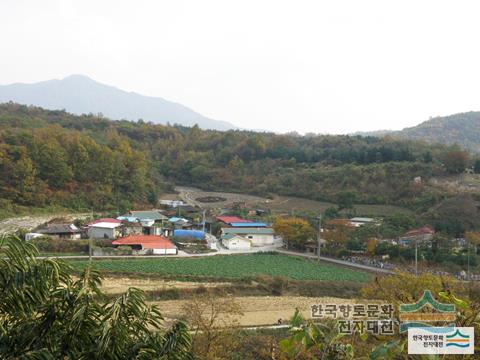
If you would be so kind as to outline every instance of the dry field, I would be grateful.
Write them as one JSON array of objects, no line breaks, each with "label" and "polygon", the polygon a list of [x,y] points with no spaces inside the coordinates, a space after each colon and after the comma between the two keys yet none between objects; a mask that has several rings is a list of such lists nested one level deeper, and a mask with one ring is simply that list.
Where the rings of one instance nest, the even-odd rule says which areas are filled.
[{"label": "dry field", "polygon": [[[228,299],[236,302],[241,308],[243,315],[234,317],[240,326],[252,326],[273,325],[278,324],[278,320],[287,321],[292,315],[297,307],[306,318],[311,318],[311,306],[315,304],[351,304],[360,302],[353,299],[345,299],[337,297],[321,297],[287,296],[228,296]],[[172,281],[154,278],[106,277],[102,283],[102,290],[109,295],[117,295],[123,293],[130,287],[136,287],[146,291],[153,291],[175,289],[186,289],[190,290],[202,287],[206,288],[231,286],[234,284],[227,282],[217,282],[213,283],[203,282]],[[191,299],[148,301],[148,303],[157,305],[165,319],[168,322],[178,319],[182,319],[184,315],[184,307],[189,305]],[[228,316],[226,317],[232,320],[232,317]]]},{"label": "dry field", "polygon": [[[335,205],[332,203],[288,196],[275,196],[274,199],[268,199],[256,196],[232,193],[203,191],[199,189],[187,187],[176,187],[175,190],[179,192],[178,197],[188,203],[194,205],[204,208],[221,208],[236,202],[245,202],[248,208],[256,208],[269,209],[278,212],[283,212],[294,213],[297,211],[308,211],[320,213]],[[408,214],[412,211],[401,207],[390,205],[367,205],[360,204],[354,206],[358,214],[374,216],[384,216],[399,212]],[[210,196],[226,198],[225,201],[209,203],[203,203],[196,200],[200,198]]]},{"label": "dry field", "polygon": [[[284,322],[290,318],[294,313],[297,307],[305,318],[311,318],[311,306],[315,304],[353,304],[357,301],[350,299],[345,299],[330,297],[324,297],[318,298],[295,296],[251,296],[247,297],[231,297],[231,299],[236,301],[240,305],[243,315],[237,317],[236,319],[241,326],[250,326],[277,325],[280,318]],[[182,308],[188,304],[188,300],[168,300],[152,302],[151,303],[158,305],[163,316],[168,320],[181,318],[183,314]]]},{"label": "dry field", "polygon": [[148,291],[153,291],[175,289],[194,289],[201,286],[206,288],[228,286],[232,284],[228,282],[215,282],[211,283],[207,282],[203,283],[183,281],[174,281],[159,279],[141,278],[143,279],[124,277],[105,277],[102,282],[101,290],[108,294],[120,294],[125,292],[131,287],[135,287],[147,292]]}]

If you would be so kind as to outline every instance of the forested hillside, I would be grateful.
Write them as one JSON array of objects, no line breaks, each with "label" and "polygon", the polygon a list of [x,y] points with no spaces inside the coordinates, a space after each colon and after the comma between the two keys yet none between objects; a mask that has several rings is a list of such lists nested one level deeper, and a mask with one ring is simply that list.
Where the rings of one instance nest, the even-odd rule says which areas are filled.
[{"label": "forested hillside", "polygon": [[[347,193],[357,202],[382,204],[389,203],[415,207],[427,207],[435,202],[439,195],[424,182],[432,176],[457,171],[458,151],[443,146],[385,138],[350,136],[308,136],[280,135],[242,131],[207,131],[197,128],[175,127],[151,124],[142,122],[114,121],[94,116],[75,116],[62,111],[51,111],[11,103],[0,105],[0,197],[5,205],[14,203],[31,206],[60,205],[77,209],[124,209],[136,204],[155,203],[158,194],[176,184],[194,185],[206,189],[235,191],[266,195],[273,193],[292,195],[336,202],[340,193]],[[422,177],[422,183],[414,183],[413,178]],[[460,161],[468,161],[462,154]]]},{"label": "forested hillside", "polygon": [[398,132],[391,132],[390,135],[397,137],[415,140],[423,140],[431,143],[436,142],[443,143],[448,145],[457,144],[476,153],[480,153],[480,112],[467,112],[444,117],[436,117],[422,123],[414,127],[404,129]]}]

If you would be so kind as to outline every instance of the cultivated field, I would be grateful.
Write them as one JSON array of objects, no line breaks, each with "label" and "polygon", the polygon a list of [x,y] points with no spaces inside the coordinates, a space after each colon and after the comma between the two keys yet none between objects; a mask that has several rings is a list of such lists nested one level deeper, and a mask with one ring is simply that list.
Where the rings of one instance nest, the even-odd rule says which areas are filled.
[{"label": "cultivated field", "polygon": [[[346,281],[365,282],[369,280],[369,275],[364,272],[302,258],[280,254],[256,253],[258,254],[213,256],[197,258],[164,258],[140,259],[98,260],[94,262],[94,267],[102,271],[121,273],[134,273],[155,274],[173,276],[189,276],[224,279],[235,279],[258,275],[281,276],[296,280],[323,280]],[[72,261],[73,266],[80,269],[87,265],[88,261]]]},{"label": "cultivated field", "polygon": [[[272,199],[268,199],[256,196],[235,193],[203,191],[199,189],[187,187],[178,187],[174,188],[180,193],[176,197],[194,205],[204,208],[221,208],[230,205],[235,202],[245,202],[248,208],[254,208],[269,209],[278,212],[286,212],[291,214],[297,211],[308,211],[320,213],[330,207],[334,207],[335,204],[327,202],[288,196],[276,196]],[[394,213],[400,213],[411,214],[410,210],[400,207],[392,205],[368,205],[358,204],[354,206],[356,211],[359,215],[370,216],[381,216],[390,215]],[[226,201],[210,202],[202,202],[197,200],[208,197],[217,197],[224,198]],[[176,196],[171,194],[167,198]]]}]

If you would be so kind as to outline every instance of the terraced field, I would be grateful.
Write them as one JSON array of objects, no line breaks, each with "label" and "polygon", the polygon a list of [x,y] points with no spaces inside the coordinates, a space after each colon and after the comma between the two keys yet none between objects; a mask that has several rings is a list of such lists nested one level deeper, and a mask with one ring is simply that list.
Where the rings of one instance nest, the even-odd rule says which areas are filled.
[{"label": "terraced field", "polygon": [[[367,282],[370,276],[364,272],[302,258],[280,254],[258,253],[259,254],[237,255],[211,256],[196,258],[168,258],[101,260],[94,261],[94,266],[97,270],[119,273],[136,273],[174,275],[188,275],[215,278],[239,278],[259,275],[282,276],[297,280],[325,280]],[[81,269],[87,265],[89,261],[71,261],[74,268]]]}]

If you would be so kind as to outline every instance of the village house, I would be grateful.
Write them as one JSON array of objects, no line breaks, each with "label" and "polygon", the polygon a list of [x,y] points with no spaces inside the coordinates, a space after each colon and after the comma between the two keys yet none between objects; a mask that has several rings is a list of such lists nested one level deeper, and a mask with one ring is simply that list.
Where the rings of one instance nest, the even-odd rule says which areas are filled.
[{"label": "village house", "polygon": [[274,242],[274,233],[272,228],[235,228],[222,228],[222,237],[230,234],[235,235],[239,235],[248,239],[251,241],[251,246],[261,246],[272,245]]},{"label": "village house", "polygon": [[178,254],[178,250],[176,246],[169,240],[162,236],[152,235],[129,235],[129,236],[117,239],[112,242],[112,245],[117,246],[129,246],[135,251],[139,254],[168,255],[174,255]]},{"label": "village house", "polygon": [[354,217],[349,220],[350,224],[355,227],[358,227],[369,224],[380,224],[376,220],[372,218],[362,217]]},{"label": "village house", "polygon": [[69,240],[77,240],[81,238],[82,231],[77,227],[73,224],[60,224],[56,223],[54,224],[49,224],[45,227],[41,229],[36,230],[36,234],[37,233],[53,238]]},{"label": "village house", "polygon": [[243,236],[234,234],[227,234],[222,236],[222,243],[227,249],[232,250],[248,250],[250,249],[252,245],[252,241],[249,239]]},{"label": "village house", "polygon": [[167,220],[171,223],[174,229],[183,229],[190,228],[193,226],[189,221],[189,220],[184,218],[178,217],[171,217],[171,218]]},{"label": "village house", "polygon": [[417,229],[413,229],[409,231],[399,238],[398,245],[407,246],[411,246],[416,243],[420,244],[421,243],[425,243],[430,242],[433,238],[435,232],[431,227],[425,226]]},{"label": "village house", "polygon": [[[153,221],[155,223],[163,224],[163,222],[167,221],[168,217],[164,215],[158,210],[144,210],[142,211],[129,211],[127,216],[136,218],[137,219],[141,222],[146,221],[144,222],[149,222]],[[146,225],[149,226],[151,225]]]},{"label": "village house", "polygon": [[232,223],[250,223],[253,221],[248,220],[235,216],[216,216],[217,220],[226,224],[229,225]]},{"label": "village house", "polygon": [[[139,222],[135,219],[131,219],[129,220],[122,220],[122,232],[121,236],[136,235],[142,235],[143,233],[143,227],[140,222]],[[130,221],[130,220],[134,220],[135,221]]]},{"label": "village house", "polygon": [[87,231],[88,237],[92,239],[115,239],[122,235],[122,224],[120,221],[114,222],[106,220],[108,221],[96,222],[93,224],[89,224]]},{"label": "village house", "polygon": [[183,201],[179,200],[174,200],[164,199],[159,200],[160,204],[166,206],[175,208],[179,206],[185,205],[185,203]]}]

